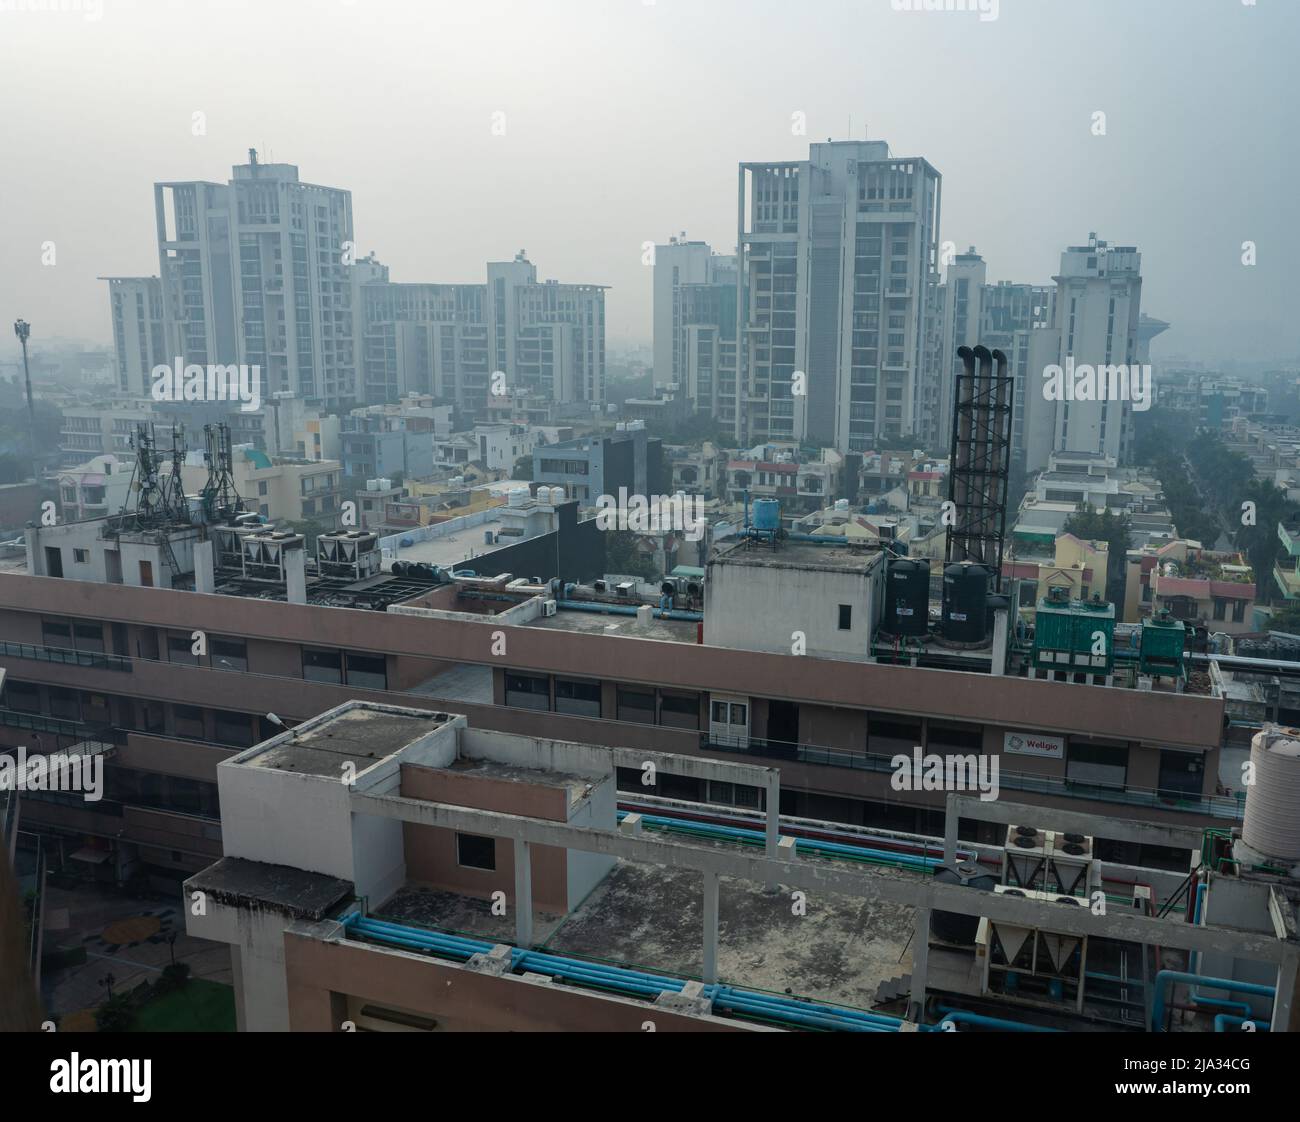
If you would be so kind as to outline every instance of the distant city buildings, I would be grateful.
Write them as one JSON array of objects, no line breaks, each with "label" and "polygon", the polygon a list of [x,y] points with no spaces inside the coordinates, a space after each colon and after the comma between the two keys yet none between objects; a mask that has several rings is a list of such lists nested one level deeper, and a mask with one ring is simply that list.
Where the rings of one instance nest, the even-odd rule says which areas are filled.
[{"label": "distant city buildings", "polygon": [[361,265],[371,273],[360,286],[365,325],[363,392],[367,402],[388,402],[408,393],[429,393],[474,415],[484,414],[495,397],[537,395],[544,401],[600,407],[605,391],[605,286],[538,281],[536,268],[521,251],[512,261],[487,263],[487,284],[399,284],[389,281],[387,270],[369,258]]}]

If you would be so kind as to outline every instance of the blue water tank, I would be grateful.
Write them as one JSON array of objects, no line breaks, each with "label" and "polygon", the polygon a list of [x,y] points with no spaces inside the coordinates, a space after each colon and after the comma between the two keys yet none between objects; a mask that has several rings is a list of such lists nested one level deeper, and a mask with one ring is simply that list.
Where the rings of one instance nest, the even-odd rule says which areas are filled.
[{"label": "blue water tank", "polygon": [[757,499],[753,505],[753,527],[758,530],[765,531],[774,531],[778,529],[780,524],[780,505],[778,501],[773,499]]}]

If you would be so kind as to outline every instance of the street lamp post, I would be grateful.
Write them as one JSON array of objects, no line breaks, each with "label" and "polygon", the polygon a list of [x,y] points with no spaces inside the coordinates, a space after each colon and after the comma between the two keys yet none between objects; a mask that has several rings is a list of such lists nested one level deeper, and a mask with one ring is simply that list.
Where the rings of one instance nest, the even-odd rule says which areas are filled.
[{"label": "street lamp post", "polygon": [[29,367],[27,342],[30,334],[30,324],[20,318],[14,323],[14,331],[21,344],[26,388],[27,407],[29,418],[29,445],[31,456],[33,481],[40,482],[37,460],[34,407]]}]

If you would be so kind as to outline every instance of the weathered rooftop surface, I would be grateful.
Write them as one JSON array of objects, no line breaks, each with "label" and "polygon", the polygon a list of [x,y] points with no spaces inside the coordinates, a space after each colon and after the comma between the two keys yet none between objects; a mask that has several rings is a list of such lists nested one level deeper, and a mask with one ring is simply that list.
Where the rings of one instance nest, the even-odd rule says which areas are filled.
[{"label": "weathered rooftop surface", "polygon": [[356,773],[393,754],[446,722],[448,715],[407,710],[389,712],[385,706],[358,705],[340,712],[331,713],[323,722],[307,722],[268,742],[264,748],[246,754],[238,761],[243,765],[337,778],[346,764],[351,763]]},{"label": "weathered rooftop surface", "polygon": [[[720,982],[864,1008],[872,1006],[879,983],[910,971],[913,908],[874,900],[820,892],[808,893],[805,914],[798,914],[792,887],[767,895],[760,884],[723,878],[720,885],[718,972]],[[536,915],[535,930],[538,946],[555,953],[595,959],[654,972],[699,977],[702,972],[703,903],[701,878],[695,871],[621,861],[569,918]],[[395,922],[453,930],[468,935],[512,943],[515,935],[514,916],[492,916],[490,902],[411,885],[399,891],[375,914]]]},{"label": "weathered rooftop surface", "polygon": [[878,547],[870,546],[828,544],[783,540],[775,546],[755,541],[745,540],[718,551],[710,560],[709,565],[739,565],[821,570],[857,570],[866,571],[881,563],[884,554]]},{"label": "weathered rooftop surface", "polygon": [[527,623],[527,627],[591,634],[617,636],[693,644],[697,642],[698,624],[694,621],[653,618],[648,627],[639,625],[636,616],[621,614],[609,614],[560,608],[556,615],[548,617],[541,616]]},{"label": "weathered rooftop surface", "polygon": [[229,906],[271,910],[296,919],[321,919],[340,903],[351,898],[354,889],[351,882],[323,874],[305,871],[288,866],[230,857],[226,857],[186,880],[186,892],[202,891],[215,902]]}]

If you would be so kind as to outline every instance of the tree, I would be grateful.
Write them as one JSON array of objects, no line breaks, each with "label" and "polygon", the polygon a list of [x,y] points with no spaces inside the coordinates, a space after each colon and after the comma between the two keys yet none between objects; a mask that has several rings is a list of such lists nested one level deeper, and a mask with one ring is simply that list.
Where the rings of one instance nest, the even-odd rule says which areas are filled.
[{"label": "tree", "polygon": [[656,570],[653,558],[642,553],[638,547],[638,536],[630,531],[622,530],[611,530],[606,533],[606,568],[608,572],[638,576],[648,580],[655,580],[660,574]]},{"label": "tree", "polygon": [[1108,565],[1105,588],[1107,599],[1116,604],[1122,604],[1124,600],[1126,580],[1126,564],[1127,552],[1131,545],[1130,522],[1127,514],[1116,514],[1107,509],[1099,514],[1085,501],[1066,521],[1064,531],[1083,539],[1106,542],[1108,549]]},{"label": "tree", "polygon": [[511,479],[522,481],[530,481],[534,480],[533,469],[533,458],[530,453],[517,458],[511,473]]}]

